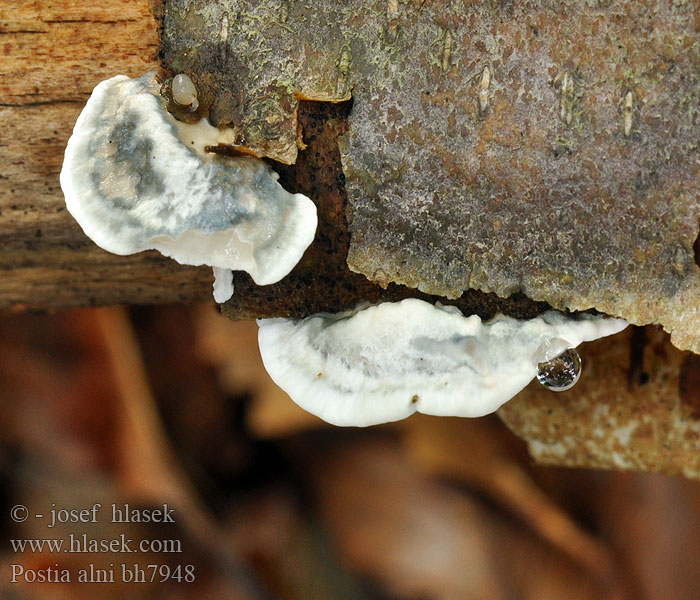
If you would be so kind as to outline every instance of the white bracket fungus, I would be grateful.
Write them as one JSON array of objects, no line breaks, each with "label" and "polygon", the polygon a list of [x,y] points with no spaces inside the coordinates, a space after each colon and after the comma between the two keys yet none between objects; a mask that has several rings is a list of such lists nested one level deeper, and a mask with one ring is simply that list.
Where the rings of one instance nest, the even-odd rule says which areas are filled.
[{"label": "white bracket fungus", "polygon": [[264,364],[271,377],[301,407],[335,425],[365,426],[402,419],[415,412],[445,416],[477,417],[493,412],[522,389],[536,376],[539,364],[578,344],[619,332],[628,325],[625,320],[585,315],[575,320],[553,311],[529,320],[520,320],[500,315],[485,323],[476,315],[465,317],[455,307],[435,306],[417,299],[409,299],[396,303],[386,303],[336,315],[321,314],[298,321],[280,318],[259,320],[259,345]]},{"label": "white bracket fungus", "polygon": [[205,152],[204,146],[230,142],[230,132],[212,127],[205,118],[193,126],[178,122],[164,109],[154,72],[137,79],[118,76],[102,82],[96,87],[79,117],[67,146],[60,180],[68,209],[89,237],[105,250],[123,255],[153,248],[183,264],[196,265],[206,264],[216,268],[215,298],[220,302],[228,299],[233,291],[231,270],[246,270],[258,285],[276,283],[291,271],[314,238],[317,223],[316,206],[305,195],[287,193],[277,181],[278,175],[262,160],[252,157],[225,157]]}]

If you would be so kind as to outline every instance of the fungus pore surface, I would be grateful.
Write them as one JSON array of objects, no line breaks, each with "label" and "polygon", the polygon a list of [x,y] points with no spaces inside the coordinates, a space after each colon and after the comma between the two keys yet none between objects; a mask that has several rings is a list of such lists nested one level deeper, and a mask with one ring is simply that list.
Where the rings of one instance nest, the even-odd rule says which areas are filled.
[{"label": "fungus pore surface", "polygon": [[230,270],[246,270],[257,284],[264,285],[279,281],[294,267],[314,237],[317,221],[315,204],[305,195],[287,193],[277,181],[278,175],[263,161],[253,157],[224,157],[206,152],[206,146],[227,143],[228,131],[215,128],[204,119],[192,125],[177,122],[163,107],[154,72],[137,79],[118,76],[102,82],[96,87],[78,119],[67,146],[60,178],[68,209],[89,237],[105,250],[122,255],[153,248],[183,264],[196,265],[207,264],[217,269],[216,300],[222,302],[233,292]]},{"label": "fungus pore surface", "polygon": [[520,320],[500,315],[485,323],[476,315],[466,317],[456,308],[430,304],[416,298],[394,303],[389,302],[336,315],[322,314],[299,320],[277,318],[259,320],[259,345],[264,364],[272,378],[302,408],[333,424],[365,426],[402,419],[415,412],[445,416],[477,417],[493,412],[522,389],[536,376],[538,363],[550,360],[567,348],[621,331],[628,324],[624,320],[588,315],[573,319],[553,310],[530,320]]}]

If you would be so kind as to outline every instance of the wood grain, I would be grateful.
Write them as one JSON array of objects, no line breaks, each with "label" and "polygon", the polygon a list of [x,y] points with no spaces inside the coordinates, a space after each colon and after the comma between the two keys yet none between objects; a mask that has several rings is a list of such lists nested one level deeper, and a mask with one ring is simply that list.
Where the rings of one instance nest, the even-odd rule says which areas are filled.
[{"label": "wood grain", "polygon": [[122,303],[148,303],[201,300],[211,298],[211,274],[209,269],[184,267],[151,251],[121,258],[98,249],[84,234],[66,210],[58,179],[65,146],[75,120],[97,82],[120,73],[135,77],[157,67],[158,24],[149,11],[147,0],[119,0],[108,3],[85,3],[79,0],[21,1],[0,3],[0,309],[41,308]]}]

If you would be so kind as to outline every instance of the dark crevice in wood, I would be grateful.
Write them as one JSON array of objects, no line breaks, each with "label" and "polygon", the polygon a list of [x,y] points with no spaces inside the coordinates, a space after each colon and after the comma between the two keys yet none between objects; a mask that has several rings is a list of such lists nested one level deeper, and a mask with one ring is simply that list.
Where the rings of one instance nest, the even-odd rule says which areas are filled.
[{"label": "dark crevice in wood", "polygon": [[633,326],[630,338],[629,363],[628,374],[628,390],[631,392],[637,388],[648,383],[649,377],[648,373],[644,370],[644,354],[647,342],[646,331],[644,327],[639,327]]},{"label": "dark crevice in wood", "polygon": [[43,101],[38,101],[22,103],[23,102],[13,103],[0,103],[0,108],[20,108],[27,107],[44,106],[64,104],[77,104],[84,105],[88,96],[83,99],[59,99]]}]

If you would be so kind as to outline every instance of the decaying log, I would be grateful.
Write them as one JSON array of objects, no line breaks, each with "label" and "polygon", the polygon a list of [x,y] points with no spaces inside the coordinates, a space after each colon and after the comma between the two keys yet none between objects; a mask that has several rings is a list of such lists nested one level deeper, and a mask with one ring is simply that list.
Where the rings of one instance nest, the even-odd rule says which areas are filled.
[{"label": "decaying log", "polygon": [[[467,273],[457,259],[463,249],[426,227],[374,244],[373,217],[396,229],[399,212],[379,210],[361,193],[364,185],[398,207],[404,194],[395,191],[409,180],[428,143],[435,149],[436,131],[407,128],[402,133],[408,165],[398,165],[394,178],[381,179],[382,166],[361,150],[358,140],[371,138],[369,127],[381,110],[356,79],[360,53],[353,50],[351,37],[320,40],[326,51],[295,83],[268,71],[261,82],[251,78],[242,92],[232,83],[247,70],[231,50],[236,26],[230,13],[216,21],[218,38],[188,54],[188,44],[206,29],[191,2],[170,2],[170,35],[160,52],[166,69],[190,72],[202,91],[202,103],[214,122],[231,125],[238,118],[242,143],[273,159],[287,190],[306,193],[319,207],[317,238],[295,270],[279,284],[259,288],[244,274],[236,273],[236,294],[222,309],[231,318],[294,316],[349,308],[359,301],[397,300],[409,296],[454,303],[465,312],[489,316],[499,311],[525,318],[544,311],[548,305],[517,294],[507,299],[465,287],[487,288],[488,271],[502,278],[492,287],[503,293],[519,287],[503,279],[500,268],[517,258],[517,222],[496,218],[484,223],[512,243],[501,261]],[[183,267],[153,252],[118,258],[95,247],[66,211],[58,181],[63,151],[78,113],[96,83],[121,72],[134,77],[157,67],[158,26],[145,0],[124,0],[88,6],[77,0],[12,2],[0,8],[0,211],[0,308],[42,308],[115,303],[148,303],[210,299],[211,272],[206,268]],[[623,336],[583,348],[586,370],[580,384],[566,395],[554,395],[533,384],[500,411],[501,419],[525,439],[537,460],[554,464],[652,470],[698,477],[700,367],[696,356],[675,350],[659,330],[633,328]],[[592,153],[584,144],[596,121],[611,136],[615,158],[638,155],[644,168],[609,192],[623,191],[631,200],[652,196],[658,188],[687,209],[676,221],[670,235],[678,245],[665,249],[653,235],[635,257],[647,267],[665,251],[672,271],[661,275],[661,294],[695,287],[698,276],[691,245],[697,230],[697,146],[688,143],[688,124],[697,123],[697,70],[688,81],[680,76],[697,55],[700,8],[684,3],[668,3],[662,8],[674,17],[669,23],[684,35],[668,38],[650,72],[622,74],[623,87],[595,78],[588,62],[580,68],[563,60],[537,85],[554,99],[552,137],[529,149],[549,163],[547,177],[577,169],[575,154],[591,162]],[[517,46],[501,48],[497,62],[466,64],[459,54],[472,41],[465,39],[463,25],[440,14],[427,30],[436,36],[422,55],[438,88],[453,83],[464,68],[476,76],[459,84],[472,100],[444,91],[422,99],[425,111],[437,111],[453,129],[459,116],[462,128],[479,128],[474,147],[480,157],[493,159],[469,183],[491,208],[505,210],[518,183],[533,196],[527,180],[538,168],[514,130],[524,125],[519,116],[507,126],[509,91],[494,68],[520,59],[514,77],[522,77],[523,65]],[[390,3],[362,18],[381,24],[379,42],[390,49],[420,21],[425,2]],[[580,274],[571,278],[537,264],[534,287],[555,276],[555,295],[545,298],[557,306],[619,308],[605,281],[595,282],[596,302],[571,303],[564,297],[591,283]],[[509,14],[511,3],[486,2],[483,15],[498,33],[541,46],[535,39],[552,23],[532,21],[521,33]],[[453,177],[471,164],[452,140],[434,163],[422,163],[427,171]],[[655,172],[650,166],[656,156],[642,142],[658,141],[662,125],[669,122],[682,134],[672,140],[677,152]],[[677,86],[667,105],[679,111],[658,117],[641,109],[645,97],[661,98],[664,76]],[[289,31],[291,3],[277,2],[276,32]],[[388,125],[375,143],[395,150],[402,137]],[[596,27],[613,27],[619,15],[604,1],[586,3],[612,20]],[[602,93],[621,96],[595,114],[591,104]],[[493,183],[500,168],[505,182],[511,169],[524,171],[501,190]],[[262,23],[273,4],[260,2],[249,23]],[[566,49],[580,53],[583,45],[564,39],[554,53],[561,58]],[[456,297],[450,300],[405,287],[401,283]],[[606,275],[618,288],[624,278],[612,271]],[[473,46],[483,54],[487,49],[475,32]],[[391,13],[401,7],[418,11],[415,16]],[[674,169],[685,167],[684,179],[673,182]],[[411,253],[402,257],[395,250],[405,242]],[[586,177],[594,178],[597,169],[585,162]],[[361,115],[354,125],[348,121],[351,108]],[[349,249],[357,272],[351,272],[346,264]],[[485,246],[468,246],[473,259]],[[572,193],[585,188],[580,181],[568,188]],[[449,209],[434,197],[436,211]],[[574,256],[585,267],[593,261]],[[682,4],[695,12],[678,13]],[[493,181],[485,188],[484,173]],[[586,199],[596,201],[588,187]],[[401,115],[388,111],[397,123]]]},{"label": "decaying log", "polygon": [[[211,299],[211,270],[182,266],[152,251],[122,258],[103,251],[89,240],[66,210],[58,180],[65,145],[80,110],[97,82],[120,73],[135,77],[157,67],[158,25],[145,2],[117,2],[105,7],[87,6],[76,0],[61,0],[51,3],[15,3],[0,8],[0,25],[5,59],[0,67],[0,90],[4,99],[0,106],[0,268],[0,308],[52,308],[87,305],[149,303]],[[239,318],[295,315],[346,309],[363,300],[398,299],[412,295],[426,296],[397,285],[385,290],[360,275],[351,273],[345,263],[348,243],[342,170],[337,151],[337,134],[345,122],[349,105],[305,103],[299,112],[309,131],[306,139],[315,151],[307,153],[296,167],[276,166],[288,188],[307,193],[318,203],[322,222],[315,243],[300,266],[286,280],[274,286],[258,287],[243,272],[236,275],[237,294],[226,312]],[[489,316],[501,310],[520,316],[536,315],[545,305],[517,296],[507,301],[472,290],[458,304],[463,310]]]}]

